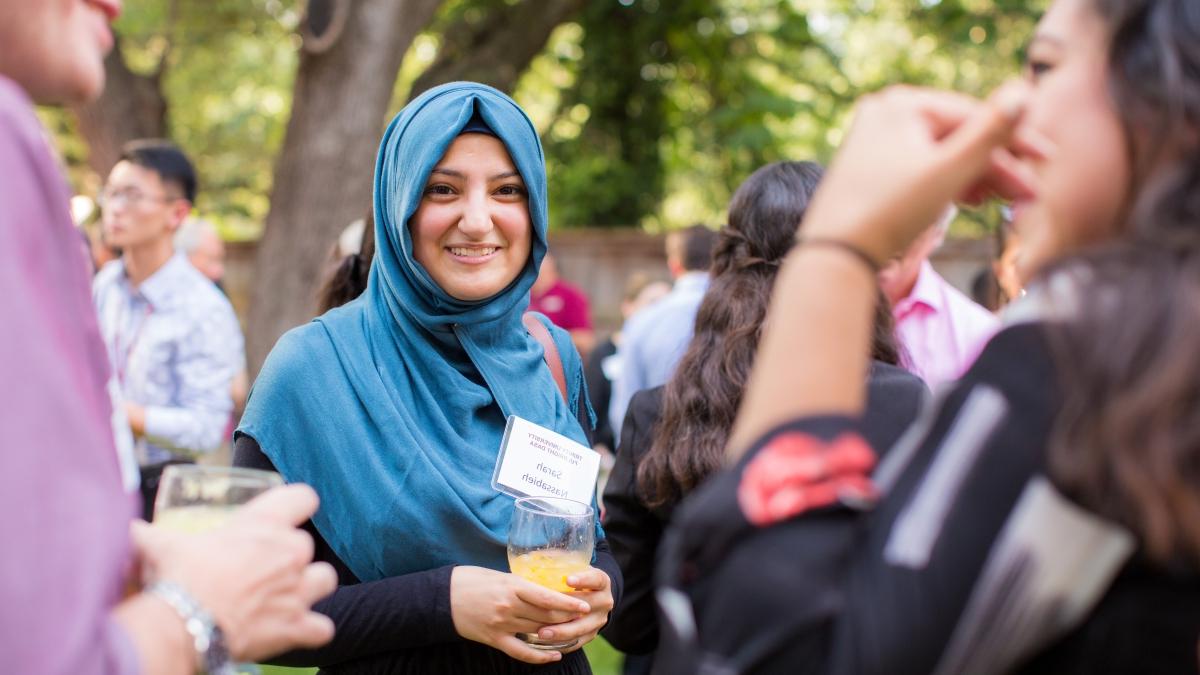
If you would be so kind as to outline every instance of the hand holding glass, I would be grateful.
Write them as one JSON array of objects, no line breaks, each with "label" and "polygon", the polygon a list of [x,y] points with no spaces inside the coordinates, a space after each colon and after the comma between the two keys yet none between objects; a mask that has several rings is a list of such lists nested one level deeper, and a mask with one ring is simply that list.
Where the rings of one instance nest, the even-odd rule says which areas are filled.
[{"label": "hand holding glass", "polygon": [[[164,469],[155,501],[153,522],[155,526],[190,534],[197,534],[218,528],[230,519],[237,508],[266,491],[285,484],[279,473],[250,469],[189,464],[168,466]],[[260,673],[259,669],[252,664],[232,664],[240,675]]]},{"label": "hand holding glass", "polygon": [[[590,566],[594,545],[594,512],[590,505],[562,498],[544,497],[525,497],[516,501],[508,536],[508,561],[513,574],[555,591],[566,592],[573,590],[565,581],[569,575],[586,570]],[[578,641],[572,640],[566,642],[541,640],[534,634],[518,633],[518,637],[536,649],[553,650],[569,648]]]}]

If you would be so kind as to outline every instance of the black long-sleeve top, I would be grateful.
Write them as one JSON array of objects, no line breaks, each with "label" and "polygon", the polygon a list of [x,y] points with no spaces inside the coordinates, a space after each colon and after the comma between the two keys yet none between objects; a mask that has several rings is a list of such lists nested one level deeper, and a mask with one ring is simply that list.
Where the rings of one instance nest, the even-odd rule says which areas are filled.
[{"label": "black long-sleeve top", "polygon": [[[333,640],[321,648],[289,652],[271,661],[279,665],[301,667],[320,666],[321,672],[333,675],[418,675],[474,673],[561,675],[580,675],[592,672],[581,649],[566,655],[558,662],[540,666],[519,662],[488,646],[461,638],[454,628],[450,603],[451,565],[370,582],[361,582],[337,555],[309,520],[302,527],[312,535],[315,545],[314,560],[331,563],[338,575],[338,587],[331,595],[313,605],[315,610],[332,618],[337,629]],[[236,466],[274,471],[275,467],[253,437],[240,435],[235,445],[234,462]],[[611,578],[614,602],[620,602],[622,575],[605,539],[596,542],[596,566]]]},{"label": "black long-sleeve top", "polygon": [[[658,649],[661,673],[691,673],[694,652],[704,650],[705,658],[738,659],[743,673],[905,674],[1014,672],[1022,675],[1197,674],[1200,627],[1200,576],[1194,566],[1154,564],[1137,550],[1107,587],[1089,585],[1089,564],[1076,564],[1073,604],[1100,590],[1104,592],[1095,607],[1084,607],[1086,619],[1064,636],[1046,619],[1069,607],[1068,598],[1030,600],[1024,581],[1041,565],[1082,553],[1096,556],[1095,535],[1082,536],[1080,523],[1100,520],[1058,492],[1046,465],[1049,440],[1063,396],[1044,325],[1020,323],[996,335],[967,374],[951,387],[890,453],[874,476],[885,495],[868,514],[840,506],[814,509],[765,527],[751,527],[738,514],[737,496],[746,466],[779,435],[796,433],[828,441],[847,433],[867,435],[860,420],[838,416],[804,417],[762,436],[736,467],[714,478],[677,511],[661,552],[667,559],[660,579],[679,583],[679,569],[689,570],[696,644],[680,641],[677,621]],[[1015,643],[1034,650],[1030,659],[1013,650]]]},{"label": "black long-sleeve top", "polygon": [[[654,652],[659,640],[654,584],[655,561],[662,536],[677,504],[673,503],[650,509],[637,486],[637,469],[650,450],[662,408],[664,387],[639,391],[632,399],[623,424],[615,463],[604,492],[605,531],[624,578],[624,593],[602,634],[617,648],[627,653],[644,654]],[[896,366],[875,361],[869,378],[867,411],[864,417],[864,434],[874,447],[889,448],[917,416],[929,390],[919,378]]]}]

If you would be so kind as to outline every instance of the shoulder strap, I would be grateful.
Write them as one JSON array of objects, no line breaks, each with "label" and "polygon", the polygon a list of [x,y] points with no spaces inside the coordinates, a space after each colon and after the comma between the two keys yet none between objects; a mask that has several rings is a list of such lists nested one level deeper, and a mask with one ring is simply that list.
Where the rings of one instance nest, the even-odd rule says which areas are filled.
[{"label": "shoulder strap", "polygon": [[549,368],[564,402],[569,401],[563,363],[557,347],[547,327],[532,313],[526,312],[523,316],[524,325],[531,336],[540,343],[544,351],[544,359]]}]

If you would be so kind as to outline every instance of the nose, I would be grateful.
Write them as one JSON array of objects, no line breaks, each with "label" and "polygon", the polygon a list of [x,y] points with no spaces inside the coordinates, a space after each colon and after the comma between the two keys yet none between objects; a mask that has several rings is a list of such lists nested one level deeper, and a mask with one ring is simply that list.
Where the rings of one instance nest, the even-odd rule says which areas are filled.
[{"label": "nose", "polygon": [[466,235],[473,238],[480,238],[490,232],[494,228],[490,206],[490,202],[485,189],[471,189],[468,194],[464,204],[462,216],[458,228]]}]

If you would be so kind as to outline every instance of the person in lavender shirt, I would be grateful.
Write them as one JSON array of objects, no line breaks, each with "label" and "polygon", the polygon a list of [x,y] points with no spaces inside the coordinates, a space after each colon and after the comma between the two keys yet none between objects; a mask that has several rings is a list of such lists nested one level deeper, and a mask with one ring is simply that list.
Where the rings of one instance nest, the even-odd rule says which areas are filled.
[{"label": "person in lavender shirt", "polygon": [[[0,634],[0,658],[4,672],[38,675],[109,673],[184,674],[202,667],[211,673],[229,673],[228,658],[255,660],[285,649],[323,644],[332,637],[332,623],[308,608],[335,587],[335,574],[327,565],[310,565],[313,541],[294,527],[316,511],[317,496],[304,485],[273,490],[241,510],[226,527],[199,536],[170,533],[134,520],[136,501],[122,481],[112,424],[113,410],[107,389],[110,373],[91,303],[87,265],[68,211],[68,191],[32,108],[37,103],[82,103],[98,95],[104,79],[103,56],[113,43],[108,24],[120,11],[120,0],[27,0],[0,3],[0,312],[7,322],[0,334],[0,427],[4,444],[0,456]],[[137,568],[154,582],[139,591],[128,577]]]}]

